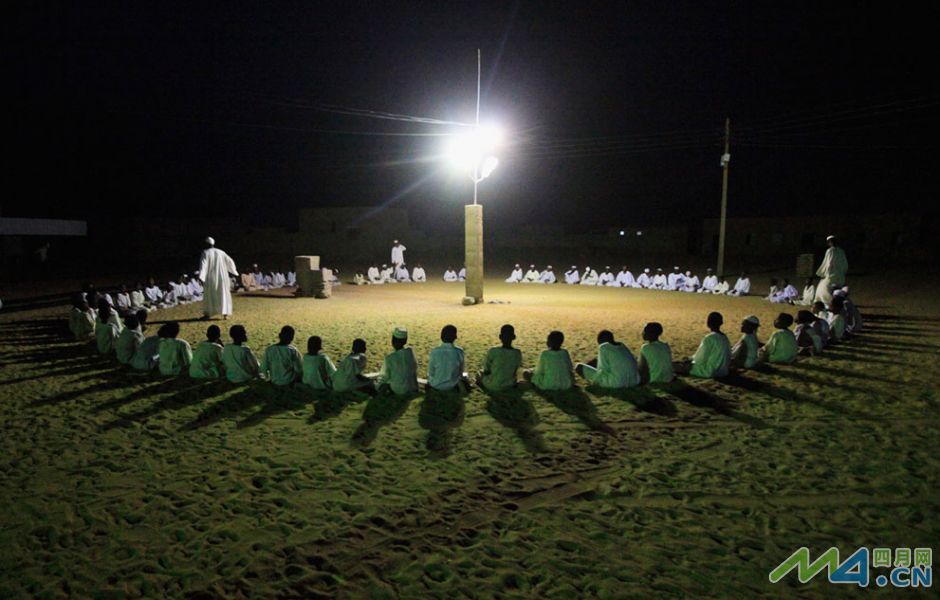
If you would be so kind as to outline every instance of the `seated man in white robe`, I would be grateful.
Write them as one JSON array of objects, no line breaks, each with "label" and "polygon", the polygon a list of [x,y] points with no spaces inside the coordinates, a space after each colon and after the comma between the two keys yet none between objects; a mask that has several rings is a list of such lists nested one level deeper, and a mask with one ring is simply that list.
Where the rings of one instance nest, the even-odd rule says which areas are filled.
[{"label": "seated man in white robe", "polygon": [[382,278],[378,267],[376,264],[372,264],[367,271],[367,279],[369,284],[377,285],[384,283]]},{"label": "seated man in white robe", "polygon": [[662,290],[667,288],[668,282],[667,278],[662,269],[658,268],[656,273],[653,277],[652,282],[650,286],[651,289],[655,289]]},{"label": "seated man in white robe", "polygon": [[147,299],[140,282],[137,282],[130,294],[131,300],[131,307],[133,311],[135,311],[146,308]]},{"label": "seated man in white robe", "polygon": [[443,281],[448,282],[458,282],[458,277],[457,272],[450,267],[448,267],[445,271],[443,275]]},{"label": "seated man in white robe", "polygon": [[765,299],[769,301],[773,301],[777,297],[780,292],[780,288],[776,278],[771,278],[770,283],[769,292]]},{"label": "seated man in white robe", "polygon": [[122,284],[119,291],[115,296],[115,308],[119,314],[123,316],[131,313],[131,298],[126,286]]},{"label": "seated man in white robe", "polygon": [[597,285],[602,286],[615,286],[615,277],[611,270],[609,265],[605,267],[603,272],[599,274],[598,282]]},{"label": "seated man in white robe", "polygon": [[263,278],[263,282],[266,289],[270,290],[276,288],[274,281],[274,276],[272,272],[269,272],[264,274]]},{"label": "seated man in white robe", "polygon": [[594,286],[598,285],[599,276],[596,270],[593,270],[590,266],[586,266],[584,270],[583,275],[580,282],[580,285],[590,286]]},{"label": "seated man in white robe", "polygon": [[193,302],[202,302],[204,289],[197,278],[192,278],[187,281],[186,288]]},{"label": "seated man in white robe", "polygon": [[791,284],[788,279],[784,279],[780,290],[775,297],[771,299],[771,302],[776,303],[781,303],[794,304],[795,301],[800,298],[798,290]]},{"label": "seated man in white robe", "polygon": [[681,289],[685,292],[697,292],[700,288],[700,283],[699,278],[691,273],[691,271],[686,271],[683,285]]},{"label": "seated man in white robe", "polygon": [[696,291],[699,293],[715,293],[715,289],[718,284],[718,278],[714,274],[712,269],[708,268],[706,271],[706,277],[702,281],[702,286]]},{"label": "seated man in white robe", "polygon": [[158,307],[163,308],[167,308],[177,306],[179,303],[175,289],[175,284],[172,282],[168,282],[161,290],[161,297],[158,303]]},{"label": "seated man in white robe", "polygon": [[275,288],[281,288],[285,286],[286,282],[286,278],[283,273],[279,272],[273,272],[273,283]]},{"label": "seated man in white robe", "polygon": [[664,289],[670,291],[677,291],[683,289],[685,278],[678,266],[674,266],[673,272],[668,275],[666,285]]},{"label": "seated man in white robe", "polygon": [[394,267],[391,267],[386,264],[383,264],[380,274],[383,283],[397,283],[397,281],[394,277]]},{"label": "seated man in white robe", "polygon": [[651,269],[645,268],[643,273],[638,276],[633,287],[638,288],[642,288],[647,289],[652,287],[652,280],[649,274]]},{"label": "seated man in white robe", "polygon": [[523,271],[520,264],[516,263],[510,275],[505,281],[507,283],[520,283],[523,278]]},{"label": "seated man in white robe", "polygon": [[570,285],[579,284],[580,280],[579,270],[573,265],[569,270],[565,272],[565,283]]},{"label": "seated man in white robe", "polygon": [[546,284],[552,284],[556,283],[556,277],[554,273],[552,265],[548,265],[546,269],[540,275],[539,279],[539,283]]},{"label": "seated man in white robe", "polygon": [[718,284],[714,287],[713,293],[723,295],[729,294],[730,288],[730,283],[724,277],[720,277]]},{"label": "seated man in white robe", "polygon": [[178,283],[176,283],[176,290],[177,299],[180,304],[188,304],[193,302],[193,299],[188,287],[188,276],[184,274],[178,279]]},{"label": "seated man in white robe", "polygon": [[808,277],[805,282],[802,297],[794,303],[794,304],[805,306],[811,306],[814,304],[816,287],[812,277]]},{"label": "seated man in white robe", "polygon": [[463,266],[462,267],[457,273],[459,282],[460,281],[465,281],[466,279],[466,268],[467,267]]},{"label": "seated man in white robe", "polygon": [[162,292],[159,286],[152,277],[151,277],[146,288],[144,290],[145,297],[148,303],[152,306],[156,306],[160,301],[162,297]]},{"label": "seated man in white robe", "polygon": [[405,264],[401,263],[396,266],[395,275],[396,280],[402,283],[407,282],[411,282],[410,274]]},{"label": "seated man in white robe", "polygon": [[633,275],[629,270],[625,264],[615,277],[615,282],[618,287],[635,287],[636,281]]},{"label": "seated man in white robe", "polygon": [[751,283],[746,273],[742,272],[735,284],[733,289],[728,292],[728,295],[737,296],[745,296],[750,293]]},{"label": "seated man in white robe", "polygon": [[523,278],[522,283],[535,283],[539,282],[540,276],[540,272],[536,269],[534,264],[532,264],[527,271]]},{"label": "seated man in white robe", "polygon": [[359,286],[368,284],[368,281],[365,275],[361,271],[357,271],[353,279],[353,284]]},{"label": "seated man in white robe", "polygon": [[420,263],[415,266],[412,272],[412,280],[417,283],[426,283],[427,279],[425,270]]}]

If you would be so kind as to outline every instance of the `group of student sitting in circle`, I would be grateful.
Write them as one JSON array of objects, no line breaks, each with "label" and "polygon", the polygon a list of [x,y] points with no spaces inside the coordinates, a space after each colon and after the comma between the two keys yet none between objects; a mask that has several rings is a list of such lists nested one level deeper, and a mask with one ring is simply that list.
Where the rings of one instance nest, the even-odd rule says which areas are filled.
[{"label": "group of student sitting in circle", "polygon": [[[97,298],[97,310],[89,308],[86,295],[77,295],[68,321],[76,341],[93,340],[98,352],[138,371],[158,370],[164,376],[188,375],[200,379],[224,379],[237,384],[260,378],[278,385],[300,384],[316,390],[352,391],[409,394],[419,392],[418,366],[405,328],[394,328],[391,337],[392,352],[385,356],[380,372],[367,374],[366,341],[354,339],[350,352],[337,366],[322,351],[322,339],[315,335],[307,339],[307,352],[303,357],[293,343],[295,332],[291,326],[282,327],[277,342],[264,349],[260,363],[246,343],[249,339],[244,325],[233,325],[228,332],[232,343],[223,343],[221,328],[212,324],[194,350],[187,341],[178,338],[181,326],[175,321],[163,322],[155,335],[146,336],[148,309],[120,315],[103,295]],[[756,316],[748,316],[741,323],[741,338],[733,347],[721,329],[724,321],[720,312],[707,315],[708,332],[691,358],[674,363],[669,345],[659,340],[664,330],[658,322],[645,325],[638,359],[607,330],[598,333],[598,358],[574,365],[564,345],[564,333],[552,330],[534,369],[522,371],[523,379],[539,390],[565,390],[573,387],[575,372],[591,385],[603,388],[624,388],[646,383],[669,383],[676,374],[704,378],[726,377],[732,369],[752,369],[763,363],[792,363],[800,354],[817,355],[830,343],[838,343],[861,328],[861,315],[846,295],[836,292],[829,307],[817,301],[814,312],[802,309],[796,317],[796,331],[791,330],[795,317],[783,312],[774,320],[774,332],[763,346],[756,337],[760,322]],[[426,389],[444,392],[469,390],[473,385],[465,369],[464,351],[456,345],[457,327],[448,324],[441,330],[441,344],[429,353]],[[512,325],[504,325],[499,332],[500,345],[489,350],[473,382],[490,392],[516,387],[523,361],[521,352],[512,345],[516,336]]]}]

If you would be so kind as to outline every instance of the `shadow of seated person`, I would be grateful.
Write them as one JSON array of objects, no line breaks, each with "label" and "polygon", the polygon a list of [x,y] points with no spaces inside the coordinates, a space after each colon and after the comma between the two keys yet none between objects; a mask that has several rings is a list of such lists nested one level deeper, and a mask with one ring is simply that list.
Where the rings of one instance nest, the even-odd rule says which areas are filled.
[{"label": "shadow of seated person", "polygon": [[380,429],[395,422],[404,415],[413,399],[417,397],[416,393],[401,395],[396,395],[389,393],[380,393],[370,398],[363,411],[362,422],[352,435],[351,441],[353,445],[366,448],[375,440]]},{"label": "shadow of seated person", "polygon": [[354,400],[358,401],[357,395],[353,392],[336,392],[325,390],[316,390],[313,394],[314,413],[309,417],[308,422],[312,423],[329,419],[340,415],[349,403]]},{"label": "shadow of seated person", "polygon": [[485,388],[481,388],[489,397],[485,405],[486,411],[499,423],[515,432],[524,444],[527,450],[534,453],[545,452],[547,448],[541,433],[536,428],[540,421],[538,414],[533,404],[524,397],[524,390],[518,387],[497,391],[490,391]]},{"label": "shadow of seated person", "polygon": [[566,390],[541,390],[535,388],[538,395],[563,412],[576,418],[591,430],[610,435],[614,434],[613,428],[600,420],[597,414],[597,409],[585,391],[578,387],[574,386]]},{"label": "shadow of seated person", "polygon": [[452,441],[452,431],[458,428],[463,424],[465,413],[465,399],[463,394],[457,391],[442,392],[429,387],[421,404],[418,419],[419,425],[428,431],[426,443],[428,450],[443,455],[449,454]]}]

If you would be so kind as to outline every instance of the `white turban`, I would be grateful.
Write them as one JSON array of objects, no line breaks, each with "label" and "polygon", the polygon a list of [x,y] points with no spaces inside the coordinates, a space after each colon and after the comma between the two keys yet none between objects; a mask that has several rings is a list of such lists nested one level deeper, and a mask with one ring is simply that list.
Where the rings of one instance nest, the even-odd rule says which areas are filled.
[{"label": "white turban", "polygon": [[209,245],[210,246],[214,246],[215,244],[215,239],[210,236],[209,236],[205,239],[205,243]]}]

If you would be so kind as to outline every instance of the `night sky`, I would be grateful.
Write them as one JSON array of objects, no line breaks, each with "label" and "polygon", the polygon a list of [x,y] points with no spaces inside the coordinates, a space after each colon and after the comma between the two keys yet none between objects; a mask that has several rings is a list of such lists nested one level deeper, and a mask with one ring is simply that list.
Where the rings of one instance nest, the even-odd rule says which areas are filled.
[{"label": "night sky", "polygon": [[2,203],[3,216],[89,217],[102,213],[169,216],[237,214],[261,225],[294,225],[297,207],[389,203],[409,208],[419,226],[430,227],[439,219],[460,219],[472,185],[439,161],[420,160],[440,155],[444,137],[378,135],[392,133],[451,133],[454,127],[343,114],[363,110],[465,122],[473,119],[477,47],[483,51],[483,121],[500,123],[509,133],[500,168],[480,188],[491,227],[512,227],[526,220],[576,229],[717,215],[720,192],[719,160],[724,117],[732,117],[731,216],[920,210],[933,203],[937,118],[935,19],[929,9],[913,9],[911,3],[817,2],[505,2],[217,3],[61,3],[33,2],[8,10],[3,67],[7,84],[8,190]]}]

